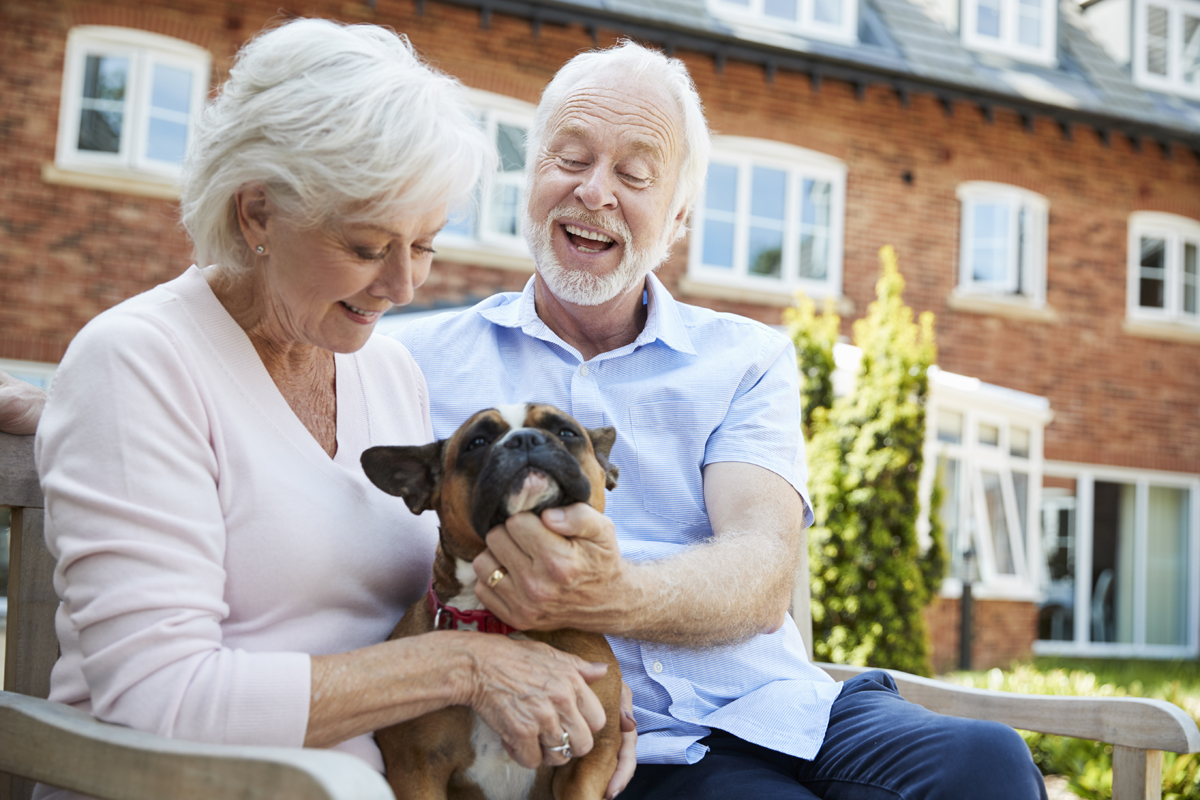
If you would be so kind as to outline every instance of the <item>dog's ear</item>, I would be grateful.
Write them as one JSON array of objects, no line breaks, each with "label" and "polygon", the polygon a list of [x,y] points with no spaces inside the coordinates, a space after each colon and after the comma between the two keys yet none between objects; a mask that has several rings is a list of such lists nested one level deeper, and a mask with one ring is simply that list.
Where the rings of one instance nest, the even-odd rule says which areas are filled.
[{"label": "dog's ear", "polygon": [[594,452],[598,461],[605,472],[605,479],[606,489],[611,490],[616,488],[620,469],[609,461],[609,456],[615,443],[616,435],[615,427],[606,426],[598,428],[586,429],[592,444]]},{"label": "dog's ear", "polygon": [[445,439],[421,446],[379,446],[370,448],[362,453],[360,460],[366,474],[373,484],[387,493],[402,497],[411,511],[416,514],[435,508],[440,490],[444,470],[443,463]]}]

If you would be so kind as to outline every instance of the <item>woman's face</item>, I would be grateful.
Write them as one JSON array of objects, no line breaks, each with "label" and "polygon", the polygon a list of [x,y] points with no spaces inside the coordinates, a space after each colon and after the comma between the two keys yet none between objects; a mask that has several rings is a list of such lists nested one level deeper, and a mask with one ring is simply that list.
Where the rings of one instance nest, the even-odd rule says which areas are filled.
[{"label": "woman's face", "polygon": [[256,257],[259,333],[282,344],[303,343],[340,353],[354,352],[365,345],[379,317],[393,305],[405,305],[412,301],[414,292],[429,276],[433,254],[432,241],[447,221],[445,204],[423,214],[398,216],[369,223],[335,221],[318,229],[299,227],[278,212],[265,219],[265,254]]}]

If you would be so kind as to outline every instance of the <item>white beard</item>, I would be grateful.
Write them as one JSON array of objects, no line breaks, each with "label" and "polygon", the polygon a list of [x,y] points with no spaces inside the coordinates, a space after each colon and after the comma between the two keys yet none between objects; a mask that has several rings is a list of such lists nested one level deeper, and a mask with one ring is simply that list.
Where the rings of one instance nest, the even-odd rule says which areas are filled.
[{"label": "white beard", "polygon": [[[665,227],[658,241],[647,247],[639,247],[632,242],[632,235],[627,225],[620,219],[610,219],[573,205],[564,203],[551,211],[543,221],[535,223],[526,211],[523,228],[527,243],[533,255],[538,272],[549,289],[559,299],[579,306],[596,306],[607,302],[642,283],[648,274],[659,267],[668,256],[672,242],[670,226]],[[568,217],[589,226],[616,233],[625,244],[625,253],[616,270],[606,275],[598,275],[582,270],[574,270],[563,267],[557,260],[552,247],[554,220],[561,217]]]}]

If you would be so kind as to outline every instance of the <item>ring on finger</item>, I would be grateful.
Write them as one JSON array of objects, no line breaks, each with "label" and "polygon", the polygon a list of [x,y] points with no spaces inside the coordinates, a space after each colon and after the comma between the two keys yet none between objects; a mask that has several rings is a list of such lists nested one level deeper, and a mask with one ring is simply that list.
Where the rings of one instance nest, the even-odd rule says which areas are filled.
[{"label": "ring on finger", "polygon": [[547,748],[548,752],[554,752],[561,753],[564,757],[568,759],[572,758],[572,751],[569,739],[569,733],[564,731],[562,735],[562,742],[559,746]]},{"label": "ring on finger", "polygon": [[493,588],[505,577],[507,573],[503,567],[499,567],[492,572],[487,579],[487,584],[489,588]]}]

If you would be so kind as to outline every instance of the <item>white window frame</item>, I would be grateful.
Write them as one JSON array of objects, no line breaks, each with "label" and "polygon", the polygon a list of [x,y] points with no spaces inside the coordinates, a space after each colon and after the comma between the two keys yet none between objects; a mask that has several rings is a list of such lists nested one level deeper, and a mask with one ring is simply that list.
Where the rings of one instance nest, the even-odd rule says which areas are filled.
[{"label": "white window frame", "polygon": [[964,44],[969,48],[980,51],[1002,54],[1022,61],[1049,67],[1057,67],[1057,33],[1059,12],[1057,0],[1042,0],[1043,5],[1040,23],[1041,46],[1033,47],[1020,43],[1017,34],[1021,9],[1019,0],[999,0],[1001,8],[1000,19],[1000,36],[994,38],[980,34],[977,30],[979,0],[962,0],[962,24],[961,28]]},{"label": "white window frame", "polygon": [[857,44],[858,38],[859,0],[841,0],[843,17],[840,24],[832,24],[817,20],[815,16],[815,0],[796,0],[798,16],[796,20],[766,15],[765,10],[765,0],[747,0],[743,3],[726,0],[708,0],[708,8],[711,13],[729,22],[738,23],[757,28],[767,28],[773,31],[779,31],[851,45]]},{"label": "white window frame", "polygon": [[[1046,462],[1044,472],[1045,476],[1075,479],[1076,497],[1074,627],[1072,640],[1034,640],[1034,654],[1111,657],[1168,658],[1196,658],[1200,653],[1200,476],[1175,473],[1062,462]],[[1135,517],[1133,587],[1133,643],[1091,642],[1090,614],[1078,611],[1091,608],[1091,579],[1081,580],[1079,576],[1090,576],[1093,568],[1093,538],[1094,488],[1097,481],[1130,484],[1136,487],[1138,511]],[[1183,645],[1151,645],[1145,643],[1146,583],[1147,492],[1152,485],[1189,491],[1189,548],[1187,613],[1187,642]]]},{"label": "white window frame", "polygon": [[[492,222],[493,207],[489,199],[499,179],[508,183],[515,183],[518,178],[498,173],[483,175],[473,201],[473,230],[468,234],[453,230],[444,230],[436,239],[434,245],[438,259],[469,259],[471,263],[527,271],[532,271],[534,267],[526,242],[520,234],[507,235],[495,231]],[[503,124],[523,128],[528,132],[532,124],[535,108],[532,104],[499,94],[467,88],[468,100],[475,110],[479,122],[491,141],[495,141],[498,124]],[[524,215],[528,169],[520,173],[520,188],[518,204],[518,220]]]},{"label": "white window frame", "polygon": [[[925,463],[920,482],[922,515],[917,528],[920,535],[927,539],[929,530],[928,508],[940,456],[958,461],[958,529],[960,533],[959,549],[974,548],[978,576],[972,593],[980,598],[1035,601],[1038,597],[1037,567],[1043,463],[1044,429],[1053,416],[1046,398],[997,386],[933,367],[929,368],[930,392],[926,414]],[[1015,573],[999,573],[994,558],[994,544],[981,477],[984,470],[999,473]],[[964,424],[960,443],[945,442],[938,439],[938,415],[946,410],[961,415]],[[1015,427],[1029,431],[1029,455],[1022,457],[1011,453],[1011,432]],[[1025,517],[1019,514],[1013,475],[1017,472],[1028,476]],[[951,599],[962,595],[962,576],[948,575],[943,582],[942,595]],[[983,444],[978,437],[980,423],[995,426],[999,432],[997,446]],[[961,560],[962,552],[948,554],[953,564]]]},{"label": "white window frame", "polygon": [[[1200,81],[1194,84],[1185,82],[1182,70],[1183,60],[1181,56],[1185,45],[1183,38],[1183,16],[1185,12],[1200,18],[1200,2],[1196,0],[1134,0],[1132,71],[1135,82],[1143,87],[1200,99]],[[1167,74],[1163,76],[1148,71],[1146,63],[1149,44],[1147,26],[1150,5],[1167,8],[1168,16]]]},{"label": "white window frame", "polygon": [[[798,290],[813,298],[840,297],[842,286],[846,181],[847,169],[844,163],[835,157],[780,142],[733,136],[715,136],[710,161],[738,168],[738,196],[735,209],[734,263],[732,269],[705,266],[703,262],[705,196],[703,191],[693,206],[689,252],[688,278],[695,283],[732,287],[790,296]],[[781,274],[779,278],[750,274],[748,270],[746,237],[749,224],[750,184],[753,167],[764,167],[784,171],[788,176]],[[801,192],[805,178],[824,180],[830,183],[829,260],[826,277],[822,280],[802,279],[798,276],[799,260]]]},{"label": "white window frame", "polygon": [[[998,298],[1035,308],[1043,308],[1046,303],[1046,270],[1048,247],[1048,201],[1041,195],[1015,186],[985,181],[971,181],[959,185],[956,192],[961,210],[958,283],[954,294],[961,296],[983,296]],[[973,250],[974,230],[974,209],[980,204],[1002,204],[1009,208],[1009,230],[1007,235],[1009,260],[1005,281],[979,281],[974,278]],[[1019,219],[1022,209],[1027,212],[1028,225],[1018,261]]]},{"label": "white window frame", "polygon": [[[194,80],[188,115],[188,140],[192,137],[195,122],[207,97],[212,65],[212,55],[203,48],[185,41],[141,30],[107,26],[77,26],[68,33],[63,75],[55,165],[60,170],[172,185],[177,184],[181,171],[181,165],[148,157],[144,150],[150,122],[150,77],[153,66],[163,64],[189,72]],[[129,60],[120,149],[116,154],[79,150],[78,140],[83,99],[82,94],[86,60],[89,55],[120,56]]]},{"label": "white window frame", "polygon": [[[1129,235],[1127,250],[1127,316],[1130,321],[1164,324],[1170,326],[1182,326],[1200,333],[1200,284],[1196,285],[1197,308],[1195,313],[1184,312],[1184,286],[1188,276],[1184,273],[1183,254],[1186,242],[1195,245],[1200,259],[1200,221],[1168,213],[1143,211],[1131,213],[1128,228]],[[1164,282],[1164,307],[1160,309],[1140,306],[1141,239],[1146,236],[1162,238],[1166,241],[1166,272]],[[1200,273],[1194,278],[1200,282]]]}]

